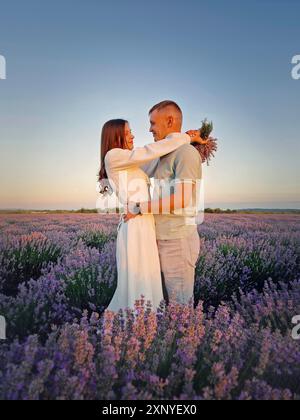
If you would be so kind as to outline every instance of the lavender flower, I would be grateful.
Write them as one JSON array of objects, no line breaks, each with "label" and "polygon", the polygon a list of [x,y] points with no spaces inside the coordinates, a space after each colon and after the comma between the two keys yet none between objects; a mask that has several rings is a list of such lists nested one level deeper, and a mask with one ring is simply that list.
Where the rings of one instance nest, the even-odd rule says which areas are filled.
[{"label": "lavender flower", "polygon": [[[118,218],[113,216],[77,215],[0,216],[0,314],[6,316],[8,340],[0,342],[0,399],[16,400],[89,399],[160,399],[181,400],[185,399],[254,400],[295,400],[300,398],[300,354],[299,343],[292,339],[292,317],[300,313],[300,228],[298,216],[209,215],[199,229],[201,240],[201,250],[198,263],[195,290],[196,303],[184,306],[162,302],[156,313],[142,296],[136,303],[135,309],[122,311],[116,314],[104,310],[112,297],[116,284],[116,230]],[[21,276],[14,284],[14,294],[9,288],[10,266],[14,275],[18,272]],[[53,260],[47,258],[47,251],[59,248],[59,255]],[[35,258],[27,258],[31,251],[36,254]]]}]

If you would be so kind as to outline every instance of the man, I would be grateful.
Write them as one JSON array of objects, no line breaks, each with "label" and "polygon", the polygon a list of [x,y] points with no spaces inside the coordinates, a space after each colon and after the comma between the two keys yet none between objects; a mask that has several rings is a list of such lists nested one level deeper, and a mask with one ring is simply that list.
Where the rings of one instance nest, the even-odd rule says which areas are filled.
[{"label": "man", "polygon": [[[195,219],[197,187],[202,175],[202,164],[200,155],[192,145],[184,145],[176,151],[165,156],[142,167],[149,177],[154,177],[156,182],[154,194],[154,199],[146,203],[134,203],[141,214],[152,212],[155,216],[157,240],[166,300],[172,300],[181,304],[187,304],[193,297],[195,274],[195,266],[199,255],[200,241]],[[174,101],[162,101],[149,110],[150,124],[150,131],[153,135],[155,142],[162,140],[172,133],[181,133],[183,118],[182,111]]]}]

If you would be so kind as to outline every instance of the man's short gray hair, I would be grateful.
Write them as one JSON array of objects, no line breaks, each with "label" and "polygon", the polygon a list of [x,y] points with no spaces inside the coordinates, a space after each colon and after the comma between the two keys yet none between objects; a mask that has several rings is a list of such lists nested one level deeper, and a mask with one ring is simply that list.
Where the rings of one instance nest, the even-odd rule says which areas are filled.
[{"label": "man's short gray hair", "polygon": [[180,114],[182,118],[182,111],[178,104],[173,101],[169,100],[165,100],[155,105],[150,109],[149,114],[149,115],[156,110],[158,110],[158,111],[168,107],[172,107],[175,108]]}]

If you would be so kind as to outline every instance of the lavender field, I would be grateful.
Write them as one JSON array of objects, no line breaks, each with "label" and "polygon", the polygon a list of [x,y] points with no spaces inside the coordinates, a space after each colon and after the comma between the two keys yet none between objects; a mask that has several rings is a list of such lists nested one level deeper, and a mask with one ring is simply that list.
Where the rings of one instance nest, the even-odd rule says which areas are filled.
[{"label": "lavender field", "polygon": [[0,215],[0,315],[5,316],[7,340],[0,340],[0,399],[242,399],[300,399],[300,342],[292,338],[292,318],[300,313],[300,218],[296,215],[207,215],[204,224],[199,227],[201,251],[198,263],[195,290],[196,303],[185,308],[174,305],[166,307],[163,302],[157,313],[152,312],[147,302],[136,302],[136,312],[128,311],[115,316],[103,313],[113,295],[117,281],[115,247],[118,217],[98,215],[38,215]]}]

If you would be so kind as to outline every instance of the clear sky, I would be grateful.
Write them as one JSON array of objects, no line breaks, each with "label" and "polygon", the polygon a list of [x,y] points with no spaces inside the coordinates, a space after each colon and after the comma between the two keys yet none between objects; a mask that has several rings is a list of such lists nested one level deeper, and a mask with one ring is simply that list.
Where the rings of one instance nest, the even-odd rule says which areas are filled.
[{"label": "clear sky", "polygon": [[139,147],[152,141],[147,116],[150,107],[161,100],[170,99],[177,101],[184,111],[184,129],[198,128],[204,116],[213,120],[220,147],[217,157],[205,171],[207,205],[226,207],[280,207],[299,208],[300,80],[291,79],[292,57],[300,53],[300,2],[296,0],[252,0],[246,1],[204,0],[84,0],[11,0],[0,3],[0,54],[6,58],[7,80],[0,80],[0,208],[67,208],[96,207],[96,176],[99,165],[99,138],[101,127],[106,120],[119,117],[129,119]]}]

